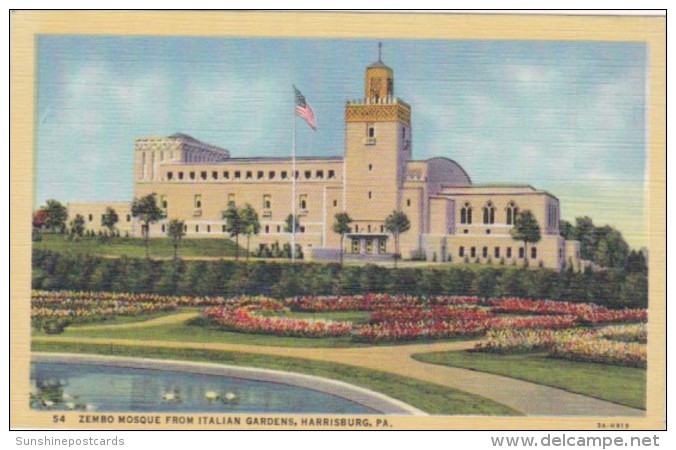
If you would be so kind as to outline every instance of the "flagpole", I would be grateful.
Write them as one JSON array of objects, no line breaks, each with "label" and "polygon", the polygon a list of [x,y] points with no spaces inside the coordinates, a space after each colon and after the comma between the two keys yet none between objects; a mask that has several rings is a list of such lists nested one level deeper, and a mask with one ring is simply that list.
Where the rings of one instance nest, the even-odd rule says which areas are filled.
[{"label": "flagpole", "polygon": [[292,199],[291,197],[292,209],[291,252],[291,263],[295,262],[295,242],[296,220],[296,119],[295,102],[294,105],[293,123],[292,146]]}]

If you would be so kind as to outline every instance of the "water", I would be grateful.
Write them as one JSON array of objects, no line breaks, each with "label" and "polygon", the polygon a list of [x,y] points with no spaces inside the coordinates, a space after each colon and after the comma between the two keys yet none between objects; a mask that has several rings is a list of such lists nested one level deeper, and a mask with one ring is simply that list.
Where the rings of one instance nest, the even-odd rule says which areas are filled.
[{"label": "water", "polygon": [[[31,368],[31,407],[38,409],[59,410],[70,409],[109,412],[198,412],[221,413],[311,413],[336,414],[378,414],[379,412],[354,402],[330,394],[283,384],[247,380],[223,376],[196,374],[184,372],[89,365],[44,363],[32,363]],[[207,399],[207,393],[218,396],[211,401]]]}]

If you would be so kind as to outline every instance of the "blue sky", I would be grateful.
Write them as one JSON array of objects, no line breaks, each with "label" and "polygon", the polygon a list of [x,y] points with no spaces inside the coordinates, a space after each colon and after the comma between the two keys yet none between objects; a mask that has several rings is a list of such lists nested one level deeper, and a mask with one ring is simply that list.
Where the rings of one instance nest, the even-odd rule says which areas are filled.
[{"label": "blue sky", "polygon": [[[318,121],[318,132],[299,127],[297,150],[299,155],[341,155],[343,150],[345,100],[362,97],[364,68],[377,59],[377,40],[186,38],[47,35],[38,37],[37,80],[36,208],[50,197],[64,201],[95,200],[129,200],[133,197],[132,165],[134,138],[142,136],[163,136],[181,132],[229,149],[233,156],[289,155],[290,151],[294,83],[299,87],[313,107]],[[383,61],[395,70],[395,94],[412,105],[413,153],[415,160],[444,155],[463,165],[475,183],[528,183],[560,197],[564,219],[589,214],[597,223],[617,226],[634,247],[646,245],[645,210],[645,44],[635,43],[499,41],[383,40]]]}]

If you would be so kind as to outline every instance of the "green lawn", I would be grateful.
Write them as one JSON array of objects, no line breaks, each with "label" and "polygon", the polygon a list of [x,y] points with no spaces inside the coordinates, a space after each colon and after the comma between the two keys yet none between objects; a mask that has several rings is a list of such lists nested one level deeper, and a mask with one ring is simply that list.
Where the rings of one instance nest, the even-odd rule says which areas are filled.
[{"label": "green lawn", "polygon": [[646,395],[646,371],[643,369],[619,366],[561,360],[550,358],[545,354],[521,354],[501,355],[477,352],[435,352],[412,355],[414,359],[424,362],[469,369],[501,375],[554,387],[640,409],[645,409]]},{"label": "green lawn", "polygon": [[[90,330],[79,330],[77,326],[67,327],[62,335],[76,337],[151,340],[225,343],[251,345],[288,347],[327,348],[364,347],[378,345],[401,345],[416,344],[428,342],[443,342],[473,339],[461,337],[445,340],[416,340],[400,342],[364,343],[354,342],[350,336],[316,338],[288,337],[263,334],[252,334],[226,331],[203,324],[200,317],[187,322],[144,327]],[[292,316],[307,318],[324,318],[336,320],[346,320],[350,317],[361,321],[368,320],[368,313],[356,312],[336,312],[324,313],[288,313]]]},{"label": "green lawn", "polygon": [[519,415],[516,411],[488,399],[445,387],[379,371],[359,368],[347,365],[293,358],[233,352],[187,349],[172,349],[149,347],[119,347],[95,344],[45,343],[32,343],[32,350],[44,352],[82,353],[195,361],[265,368],[304,373],[343,381],[379,392],[400,400],[431,414],[454,415]]},{"label": "green lawn", "polygon": [[304,319],[306,320],[321,319],[337,321],[349,321],[358,324],[368,324],[371,313],[366,311],[328,311],[326,312],[288,312],[280,314],[273,314],[276,316],[282,317]]},{"label": "green lawn", "polygon": [[[102,242],[97,238],[83,238],[79,241],[69,241],[62,235],[44,233],[40,242],[33,242],[33,248],[62,252],[103,256],[114,256],[145,257],[145,248],[143,238],[113,238]],[[215,258],[235,256],[235,243],[226,237],[221,238],[199,238],[183,239],[179,247],[179,257],[208,257]],[[174,253],[172,241],[166,238],[151,238],[149,244],[151,258],[172,258]],[[240,256],[243,257],[247,254],[245,248],[240,248]]]}]

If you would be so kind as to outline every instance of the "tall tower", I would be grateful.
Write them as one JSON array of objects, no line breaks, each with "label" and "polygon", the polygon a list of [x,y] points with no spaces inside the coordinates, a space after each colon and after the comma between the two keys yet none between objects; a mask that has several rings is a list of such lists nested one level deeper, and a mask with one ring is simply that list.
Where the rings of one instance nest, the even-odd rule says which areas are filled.
[{"label": "tall tower", "polygon": [[405,175],[406,163],[411,157],[411,130],[410,123],[411,109],[409,105],[394,96],[394,78],[392,69],[382,62],[379,43],[379,56],[377,61],[367,67],[365,74],[364,98],[347,102],[345,110],[346,133],[345,142],[346,209],[354,220],[359,232],[365,231],[380,232],[380,227],[388,214],[400,208],[401,189]]}]

